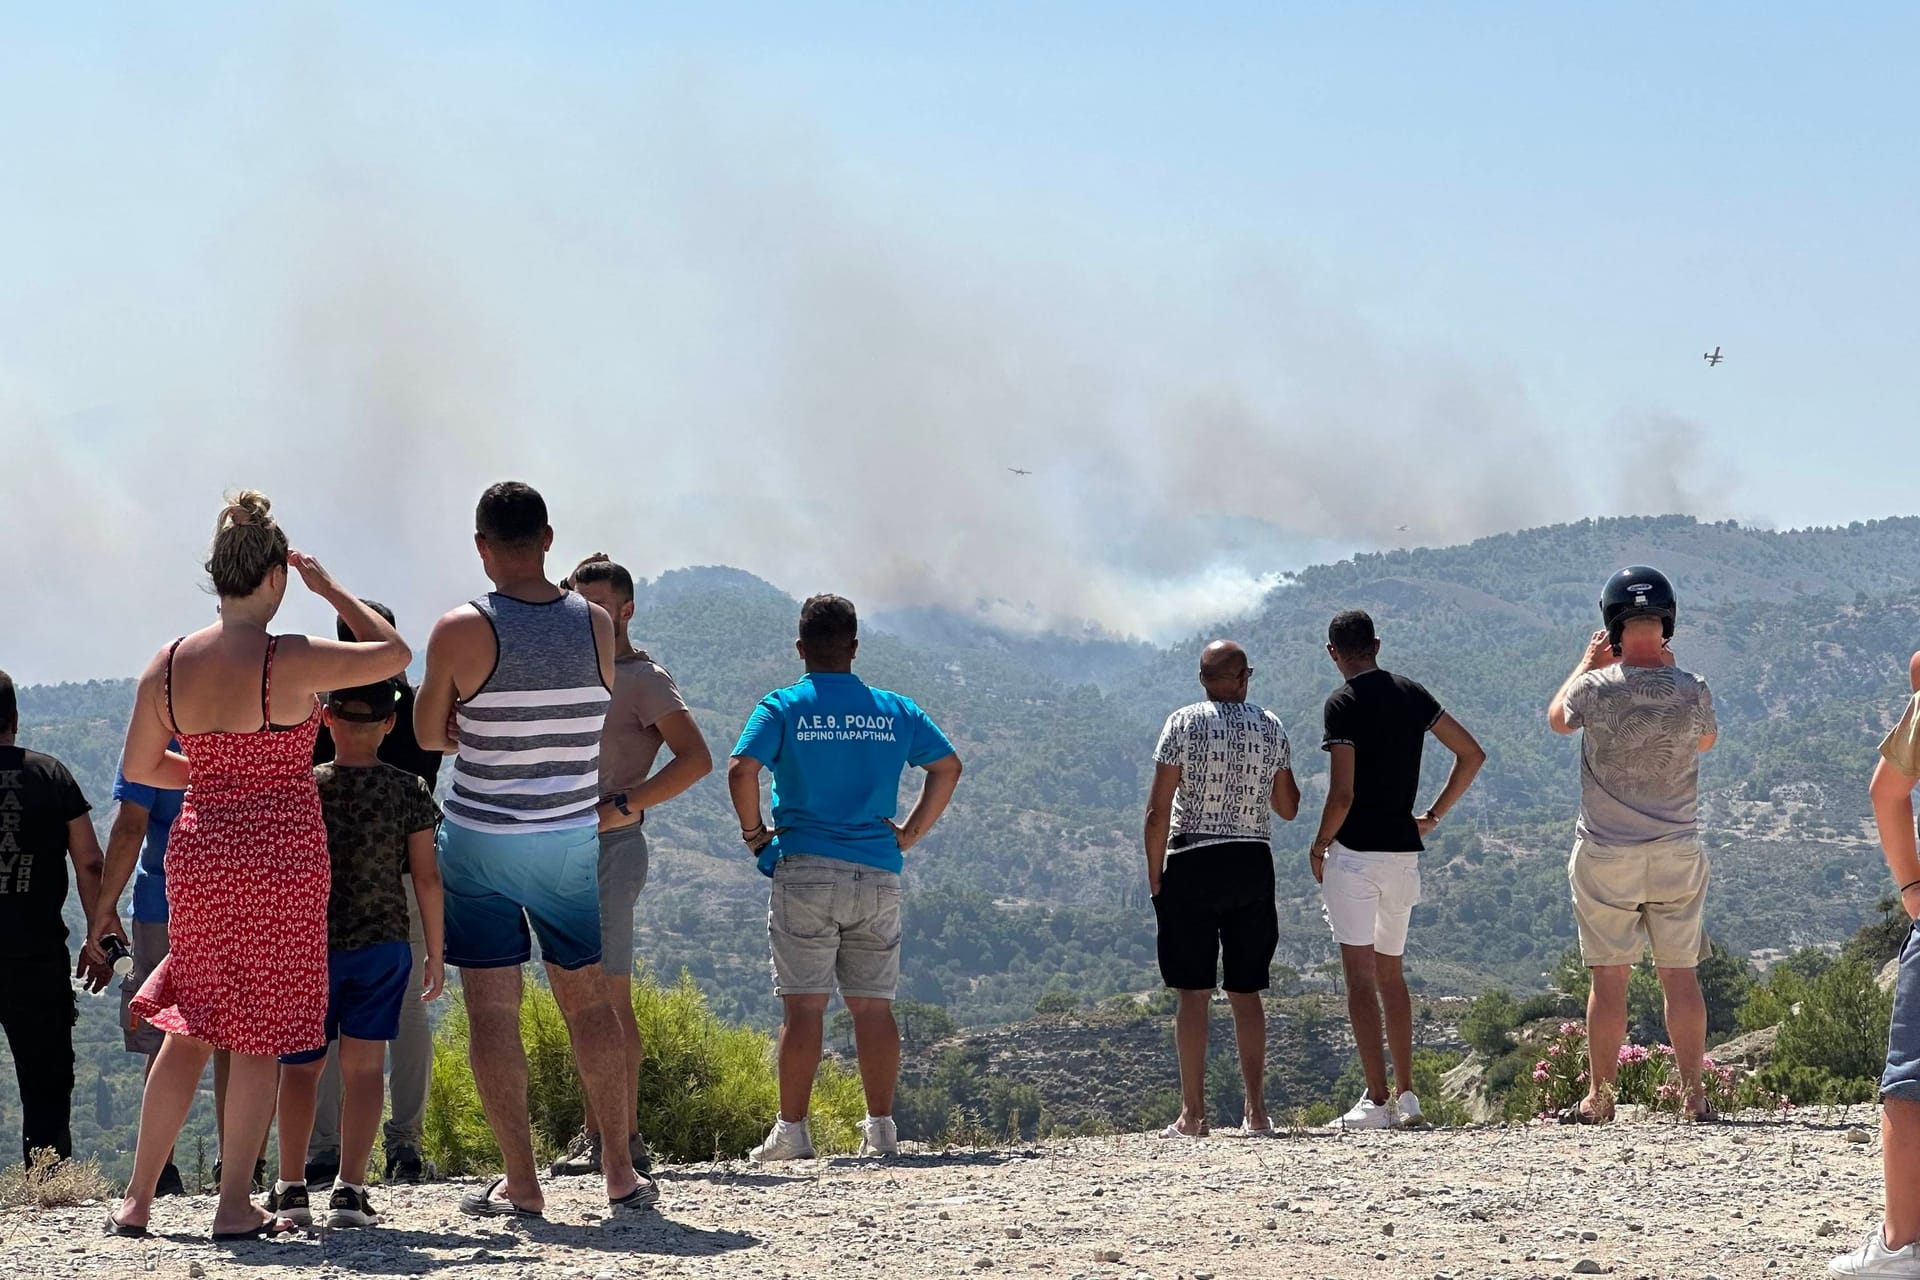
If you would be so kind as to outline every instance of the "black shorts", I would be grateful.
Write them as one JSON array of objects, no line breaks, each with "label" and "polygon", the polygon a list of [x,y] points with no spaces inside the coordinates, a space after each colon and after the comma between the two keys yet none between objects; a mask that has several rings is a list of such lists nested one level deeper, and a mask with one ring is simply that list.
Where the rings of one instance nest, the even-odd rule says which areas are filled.
[{"label": "black shorts", "polygon": [[1157,951],[1162,979],[1169,988],[1212,991],[1217,985],[1232,994],[1266,991],[1279,936],[1272,853],[1268,844],[1256,841],[1237,841],[1170,853],[1164,868],[1160,894],[1152,899],[1158,924]]}]

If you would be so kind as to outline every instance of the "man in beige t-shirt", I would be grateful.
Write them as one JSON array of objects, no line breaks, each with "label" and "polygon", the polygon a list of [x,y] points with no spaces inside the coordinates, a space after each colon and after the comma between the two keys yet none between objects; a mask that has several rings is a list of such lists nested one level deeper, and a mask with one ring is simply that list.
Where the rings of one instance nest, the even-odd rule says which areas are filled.
[{"label": "man in beige t-shirt", "polygon": [[[643,827],[646,812],[682,793],[712,770],[710,750],[669,672],[632,645],[628,632],[635,608],[632,576],[602,553],[584,560],[564,584],[607,611],[615,623],[615,681],[600,744],[599,873],[603,981],[608,999],[623,1024],[633,1111],[628,1123],[635,1166],[644,1170],[651,1164],[637,1124],[637,1091],[643,1048],[632,1005],[635,906],[648,874],[648,847]],[[551,1167],[554,1177],[600,1172],[600,1129],[589,1100],[583,1129],[565,1156]],[[669,762],[656,773],[654,766],[663,745],[671,752]]]}]

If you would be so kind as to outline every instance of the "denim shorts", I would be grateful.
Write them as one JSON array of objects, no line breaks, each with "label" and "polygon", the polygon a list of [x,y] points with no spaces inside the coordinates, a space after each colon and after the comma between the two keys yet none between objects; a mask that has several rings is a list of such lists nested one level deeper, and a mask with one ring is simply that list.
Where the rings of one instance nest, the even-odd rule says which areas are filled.
[{"label": "denim shorts", "polygon": [[1911,926],[1898,958],[1899,964],[1893,1002],[1886,1062],[1880,1085],[1881,1097],[1920,1102],[1920,931]]},{"label": "denim shorts", "polygon": [[444,891],[445,963],[458,968],[514,967],[532,959],[532,938],[537,935],[543,960],[565,971],[597,964],[601,957],[601,927],[598,884],[599,836],[593,824],[553,831],[478,831],[443,819],[436,840]]},{"label": "denim shorts", "polygon": [[843,997],[894,1000],[898,983],[902,919],[901,878],[898,874],[843,860],[813,855],[789,855],[776,863],[770,895],[769,925],[776,996],[830,995],[837,985]]}]

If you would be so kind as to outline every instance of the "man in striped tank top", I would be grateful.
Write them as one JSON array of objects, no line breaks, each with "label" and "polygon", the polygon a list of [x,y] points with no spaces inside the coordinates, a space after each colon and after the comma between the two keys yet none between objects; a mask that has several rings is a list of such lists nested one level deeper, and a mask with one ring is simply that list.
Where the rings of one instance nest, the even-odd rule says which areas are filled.
[{"label": "man in striped tank top", "polygon": [[605,610],[549,581],[544,562],[553,537],[543,498],[525,483],[507,482],[489,487],[477,504],[475,544],[494,591],[443,616],[433,630],[415,706],[415,728],[422,747],[456,755],[437,846],[445,893],[446,963],[458,968],[471,1027],[470,1060],[486,1118],[502,1152],[505,1174],[461,1202],[462,1211],[478,1216],[540,1216],[545,1202],[535,1167],[527,1099],[528,1071],[519,1031],[522,973],[537,936],[595,1114],[608,1120],[601,1166],[614,1209],[646,1208],[658,1198],[653,1182],[631,1165],[624,1118],[631,1110],[621,1027],[598,979],[601,953],[598,887],[599,746],[614,679],[614,627]]}]

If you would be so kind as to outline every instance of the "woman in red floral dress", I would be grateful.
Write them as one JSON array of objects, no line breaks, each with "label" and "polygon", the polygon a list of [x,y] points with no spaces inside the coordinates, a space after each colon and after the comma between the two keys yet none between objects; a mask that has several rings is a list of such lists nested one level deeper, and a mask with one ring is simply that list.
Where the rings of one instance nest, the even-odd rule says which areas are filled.
[{"label": "woman in red floral dress", "polygon": [[[216,1048],[232,1055],[222,1135],[220,1198],[212,1228],[217,1240],[252,1238],[292,1228],[251,1202],[251,1174],[274,1113],[278,1056],[325,1044],[329,867],[325,830],[310,768],[321,691],[380,680],[405,670],[411,651],[390,625],[341,588],[314,559],[290,549],[263,496],[248,490],[222,510],[207,569],[220,598],[219,621],[172,644],[155,657],[140,680],[123,758],[126,776],[150,786],[187,789],[166,858],[171,950],[133,1000],[132,1012],[168,1034],[147,1080],[132,1181],[106,1228],[117,1235],[146,1235],[155,1185],[193,1102],[206,1063]],[[290,567],[349,624],[357,642],[302,636],[273,637],[266,630],[284,598]],[[100,907],[89,936],[120,931],[116,903]]]}]

